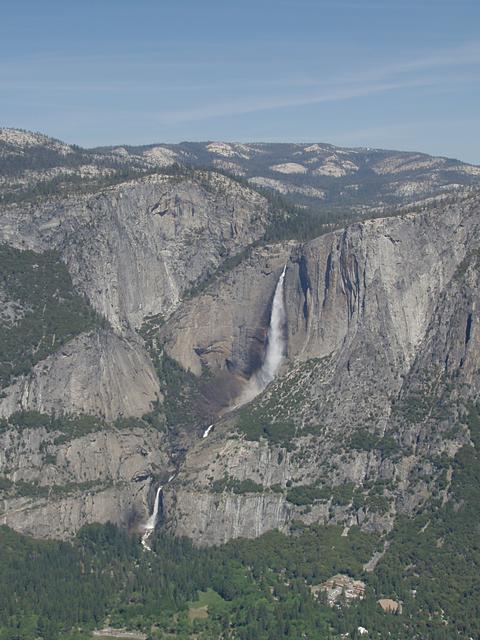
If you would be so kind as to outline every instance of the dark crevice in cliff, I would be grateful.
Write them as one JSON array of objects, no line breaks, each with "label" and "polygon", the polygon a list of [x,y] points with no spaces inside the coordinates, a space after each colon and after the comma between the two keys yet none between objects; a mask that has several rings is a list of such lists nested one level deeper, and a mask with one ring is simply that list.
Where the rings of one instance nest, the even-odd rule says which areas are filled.
[{"label": "dark crevice in cliff", "polygon": [[332,253],[330,252],[327,258],[326,266],[325,270],[324,289],[324,296],[322,306],[324,307],[326,303],[327,295],[329,289],[330,289],[332,277],[333,270],[332,259]]},{"label": "dark crevice in cliff", "polygon": [[472,321],[472,313],[469,313],[467,318],[465,334],[465,346],[467,346],[469,342],[471,337]]},{"label": "dark crevice in cliff", "polygon": [[362,277],[363,294],[362,301],[362,316],[365,312],[366,304],[366,293],[367,289],[366,280],[366,260],[365,260],[363,272]]},{"label": "dark crevice in cliff", "polygon": [[345,233],[342,242],[342,249],[340,257],[340,271],[345,292],[348,312],[348,321],[350,322],[355,312],[355,310],[358,304],[360,293],[360,274],[358,261],[355,255],[349,254],[346,244]]},{"label": "dark crevice in cliff", "polygon": [[303,312],[304,319],[307,320],[308,318],[308,304],[307,291],[311,288],[305,256],[301,256],[299,263],[299,274],[300,282],[304,297]]}]

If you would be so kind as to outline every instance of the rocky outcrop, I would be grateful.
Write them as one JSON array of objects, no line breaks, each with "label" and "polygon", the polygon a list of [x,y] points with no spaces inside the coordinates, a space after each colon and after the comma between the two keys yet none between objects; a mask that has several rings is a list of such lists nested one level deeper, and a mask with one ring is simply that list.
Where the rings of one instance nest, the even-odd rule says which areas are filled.
[{"label": "rocky outcrop", "polygon": [[[475,311],[478,306],[479,199],[474,198],[459,205],[403,217],[370,221],[324,236],[292,250],[287,269],[285,291],[288,320],[288,363],[282,377],[244,411],[243,423],[250,432],[254,426],[271,425],[271,431],[290,423],[290,432],[283,444],[260,436],[258,442],[245,439],[236,413],[217,424],[214,434],[191,449],[179,477],[165,493],[165,524],[172,532],[193,537],[198,544],[216,544],[227,530],[229,536],[251,536],[271,528],[285,529],[294,520],[359,524],[367,530],[384,530],[391,527],[397,513],[412,513],[445,485],[436,483],[444,471],[434,465],[442,454],[451,457],[468,439],[468,430],[462,421],[462,411],[479,386],[474,373],[479,353]],[[316,496],[302,505],[289,499],[290,490],[305,487]],[[192,510],[193,504],[202,504],[200,518]],[[211,304],[222,301],[221,286]],[[230,276],[239,286],[240,269]],[[256,487],[241,482],[249,478]],[[214,344],[215,334],[210,333],[209,341]],[[256,512],[260,521],[251,522]]]},{"label": "rocky outcrop", "polygon": [[94,308],[108,320],[117,332],[140,327],[145,317],[158,314],[166,316],[178,305],[183,293],[213,272],[222,262],[259,238],[264,232],[268,216],[268,207],[265,199],[257,193],[220,174],[197,172],[190,177],[157,175],[112,187],[92,196],[83,196],[33,207],[16,205],[5,210],[0,217],[0,240],[21,248],[30,248],[35,250],[58,249],[67,265],[76,287],[87,296]]},{"label": "rocky outcrop", "polygon": [[3,480],[14,483],[3,495],[0,501],[0,522],[24,533],[40,537],[71,537],[86,523],[111,521],[123,526],[137,527],[148,518],[155,492],[154,483],[170,474],[172,468],[168,457],[165,436],[155,430],[143,428],[115,429],[94,432],[80,437],[57,431],[51,432],[42,427],[20,430],[10,429],[0,435],[0,472]]},{"label": "rocky outcrop", "polygon": [[[448,471],[439,467],[470,438],[462,417],[465,403],[478,391],[477,366],[480,345],[476,320],[478,301],[479,198],[474,197],[440,208],[354,224],[312,240],[251,247],[264,233],[269,214],[265,198],[225,176],[197,172],[151,176],[106,189],[95,195],[60,200],[37,207],[9,207],[0,216],[0,239],[17,247],[59,250],[77,288],[108,321],[110,327],[76,337],[4,391],[0,404],[2,417],[20,410],[102,416],[106,421],[148,413],[163,390],[137,331],[142,327],[160,372],[164,353],[203,382],[197,390],[217,410],[214,429],[204,438],[197,437],[201,424],[190,411],[185,411],[189,423],[162,436],[151,427],[101,430],[86,435],[38,429],[8,429],[0,434],[1,521],[21,531],[41,536],[69,536],[86,522],[110,520],[132,528],[147,516],[157,486],[174,473],[169,457],[175,449],[175,478],[163,489],[161,524],[171,533],[190,536],[198,545],[219,544],[237,536],[253,537],[275,528],[288,531],[294,521],[359,525],[370,531],[388,530],[399,513],[411,514],[433,495],[448,500]],[[274,289],[285,264],[286,358],[280,376],[253,403],[234,410],[242,385],[262,363]],[[185,373],[172,365],[164,377],[165,398],[172,399]]]},{"label": "rocky outcrop", "polygon": [[203,366],[212,371],[220,371],[225,375],[233,374],[247,376],[261,364],[274,289],[280,273],[296,243],[286,243],[281,245],[272,245],[252,250],[249,255],[239,266],[219,280],[214,282],[205,292],[184,303],[181,307],[161,329],[159,337],[170,356],[174,358],[186,369],[200,376]]},{"label": "rocky outcrop", "polygon": [[0,416],[6,417],[17,411],[38,411],[42,413],[93,414],[110,421],[122,416],[140,416],[151,411],[153,403],[161,397],[159,383],[151,362],[138,339],[132,336],[128,340],[106,329],[81,335],[67,343],[58,351],[35,366],[29,375],[20,379],[4,391],[0,404]]},{"label": "rocky outcrop", "polygon": [[415,355],[415,351],[424,335],[438,296],[450,279],[467,251],[467,245],[477,228],[477,205],[471,202],[466,206],[453,206],[442,212],[435,210],[428,213],[374,220],[352,225],[344,230],[323,236],[305,245],[298,253],[296,269],[289,269],[286,282],[290,354],[308,357],[322,357],[333,352],[348,342],[348,350],[364,334],[387,336],[400,358],[408,367]]},{"label": "rocky outcrop", "polygon": [[[170,502],[171,493],[166,491],[163,504],[164,510],[168,513],[175,510],[176,518],[174,531],[175,535],[190,537],[198,545],[219,545],[237,537],[252,538],[257,537],[272,529],[287,530],[287,524],[291,519],[291,515],[294,511],[282,497],[273,493],[243,495],[225,494],[219,496],[180,489],[175,494],[175,502]],[[192,512],[196,513],[194,520],[188,517]]]},{"label": "rocky outcrop", "polygon": [[23,497],[0,500],[0,522],[24,534],[42,538],[56,538],[63,539],[73,537],[82,526],[95,522],[102,523],[112,522],[122,527],[138,526],[146,511],[146,487],[137,487],[132,484],[126,487],[118,486],[104,486],[100,483],[92,487],[81,486],[69,488],[64,495],[57,496],[52,492],[42,497]]}]

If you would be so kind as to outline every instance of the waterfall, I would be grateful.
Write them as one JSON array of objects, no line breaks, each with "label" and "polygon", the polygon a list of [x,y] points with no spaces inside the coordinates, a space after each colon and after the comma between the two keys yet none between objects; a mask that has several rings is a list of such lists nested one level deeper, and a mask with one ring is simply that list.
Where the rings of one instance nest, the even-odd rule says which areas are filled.
[{"label": "waterfall", "polygon": [[157,490],[154,505],[154,509],[145,526],[145,529],[152,532],[155,528],[157,520],[160,500],[160,496],[162,491],[163,486],[159,486]]},{"label": "waterfall", "polygon": [[286,314],[284,300],[284,281],[286,270],[286,265],[285,265],[277,283],[272,304],[270,323],[267,338],[267,347],[264,361],[261,368],[257,373],[257,377],[261,383],[262,390],[273,380],[281,364],[285,354],[285,347],[284,330],[286,319]]},{"label": "waterfall", "polygon": [[202,438],[204,438],[208,437],[209,434],[212,429],[213,429],[214,425],[212,424],[206,428],[203,434]]},{"label": "waterfall", "polygon": [[141,540],[142,545],[147,549],[151,550],[150,546],[149,546],[147,541],[150,536],[154,530],[157,522],[161,494],[163,486],[159,486],[157,490],[154,505],[154,509],[147,522],[144,526],[144,533]]},{"label": "waterfall", "polygon": [[286,271],[286,264],[276,284],[272,305],[269,327],[267,337],[267,343],[265,355],[263,363],[259,370],[254,373],[248,382],[239,402],[237,406],[251,400],[257,395],[262,392],[275,377],[279,369],[285,355],[285,338],[284,334],[286,319],[286,312],[284,298],[284,282]]}]

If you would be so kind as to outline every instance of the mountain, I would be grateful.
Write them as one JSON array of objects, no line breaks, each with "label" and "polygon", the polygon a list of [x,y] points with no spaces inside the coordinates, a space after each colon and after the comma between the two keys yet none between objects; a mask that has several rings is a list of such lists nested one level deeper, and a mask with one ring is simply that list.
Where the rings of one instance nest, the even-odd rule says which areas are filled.
[{"label": "mountain", "polygon": [[[404,637],[442,637],[441,608],[458,636],[466,610],[453,606],[459,587],[452,582],[448,596],[435,589],[427,606],[425,580],[448,581],[443,557],[478,560],[474,540],[478,508],[478,333],[480,222],[479,168],[452,160],[402,152],[338,148],[327,145],[203,143],[83,150],[37,134],[1,129],[0,158],[4,167],[0,211],[0,522],[17,532],[40,538],[74,539],[88,546],[81,529],[92,523],[114,523],[162,553],[155,535],[189,538],[200,548],[228,543],[251,564],[242,539],[260,538],[256,550],[278,538],[279,548],[294,557],[296,537],[309,549],[344,548],[344,557],[320,570],[365,579],[376,598],[394,596],[426,626],[428,606],[439,635],[416,635],[407,624]],[[219,557],[186,550],[199,563]],[[470,567],[464,571],[470,590],[478,589]],[[313,580],[299,560],[292,572]],[[159,518],[144,531],[155,506]],[[412,602],[418,586],[424,599]]]},{"label": "mountain", "polygon": [[[464,415],[477,396],[475,324],[479,197],[429,212],[361,223],[300,245],[289,245],[252,256],[249,261],[232,272],[227,279],[175,313],[161,331],[167,338],[166,351],[186,368],[200,372],[203,367],[216,374],[231,361],[246,375],[251,367],[252,337],[242,327],[254,328],[264,312],[263,303],[286,262],[285,294],[287,358],[280,376],[257,399],[221,419],[210,436],[191,447],[174,485],[164,490],[166,526],[206,544],[221,543],[233,537],[259,535],[270,529],[287,530],[293,521],[362,525],[363,530],[389,530],[398,515],[413,515],[435,495],[448,500],[448,486],[444,485],[445,463],[470,441]],[[242,298],[248,285],[259,294]],[[236,485],[245,487],[231,494],[226,488]],[[214,322],[203,324],[201,318],[215,318]],[[240,332],[234,325],[241,318]]]},{"label": "mountain", "polygon": [[288,202],[308,209],[321,207],[332,215],[341,213],[344,218],[368,216],[374,207],[377,213],[422,199],[441,196],[478,184],[480,177],[480,167],[444,157],[433,157],[419,152],[403,152],[366,148],[343,148],[321,143],[247,143],[208,142],[107,147],[84,149],[37,134],[13,129],[0,129],[0,154],[3,178],[0,188],[0,197],[4,202],[29,198],[42,193],[51,194],[90,190],[145,173],[166,171],[176,165],[185,165],[227,173],[257,188],[281,195]]}]

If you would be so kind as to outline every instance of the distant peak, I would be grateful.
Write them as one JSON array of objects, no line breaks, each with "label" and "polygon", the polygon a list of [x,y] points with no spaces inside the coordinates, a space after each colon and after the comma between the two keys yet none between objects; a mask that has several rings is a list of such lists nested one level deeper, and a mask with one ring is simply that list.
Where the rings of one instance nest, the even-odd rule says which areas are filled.
[{"label": "distant peak", "polygon": [[3,143],[23,148],[39,146],[44,146],[55,150],[63,154],[71,153],[72,150],[70,146],[60,141],[42,134],[15,128],[0,128],[0,143]]}]

